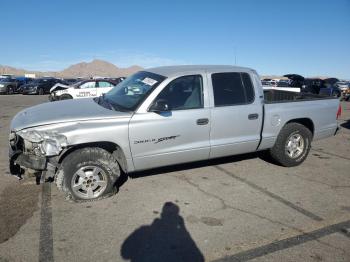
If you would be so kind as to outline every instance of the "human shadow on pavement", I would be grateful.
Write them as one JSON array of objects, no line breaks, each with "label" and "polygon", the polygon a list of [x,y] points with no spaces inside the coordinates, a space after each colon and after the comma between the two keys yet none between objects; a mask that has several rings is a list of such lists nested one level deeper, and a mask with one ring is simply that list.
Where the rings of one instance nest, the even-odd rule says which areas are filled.
[{"label": "human shadow on pavement", "polygon": [[137,229],[131,234],[127,238],[123,243],[120,251],[121,255],[124,259],[128,259],[132,262],[161,262],[165,261],[169,262],[192,261],[190,262],[204,261],[203,255],[190,235],[185,226],[184,219],[179,214],[179,207],[175,204],[171,202],[166,202],[163,207],[161,217],[156,219],[149,225],[144,225]]}]

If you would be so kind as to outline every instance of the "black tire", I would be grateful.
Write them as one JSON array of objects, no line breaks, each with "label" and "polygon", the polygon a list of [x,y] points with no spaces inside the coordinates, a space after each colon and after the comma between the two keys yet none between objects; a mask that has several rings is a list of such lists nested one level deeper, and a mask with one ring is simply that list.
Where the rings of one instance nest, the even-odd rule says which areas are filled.
[{"label": "black tire", "polygon": [[[297,123],[289,123],[283,127],[279,134],[275,143],[274,147],[269,150],[270,155],[274,161],[283,166],[287,167],[291,167],[299,165],[305,160],[310,150],[311,146],[312,136],[312,132],[308,128],[301,124]],[[303,149],[298,151],[295,157],[291,157],[288,150],[290,145],[290,139],[293,139],[295,137],[302,137],[299,139],[303,141]]]},{"label": "black tire", "polygon": [[70,95],[68,94],[64,94],[60,96],[59,100],[65,100],[72,99],[74,98]]},{"label": "black tire", "polygon": [[14,94],[14,90],[12,86],[8,86],[7,89],[7,95],[9,95]]},{"label": "black tire", "polygon": [[38,93],[40,95],[44,95],[44,89],[43,88],[39,88]]},{"label": "black tire", "polygon": [[63,178],[62,176],[55,182],[62,183],[63,190],[67,192],[72,199],[77,200],[93,200],[113,195],[117,191],[115,184],[120,175],[120,169],[117,160],[106,150],[99,148],[94,148],[84,148],[74,151],[63,160],[62,164]]}]

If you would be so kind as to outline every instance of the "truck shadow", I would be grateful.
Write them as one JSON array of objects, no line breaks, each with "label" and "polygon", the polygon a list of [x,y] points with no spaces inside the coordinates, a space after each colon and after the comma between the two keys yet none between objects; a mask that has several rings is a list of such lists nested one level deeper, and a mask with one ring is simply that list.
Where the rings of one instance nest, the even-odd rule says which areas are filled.
[{"label": "truck shadow", "polygon": [[266,162],[273,164],[276,164],[269,156],[265,151],[260,151],[262,152],[257,152],[245,154],[226,157],[208,160],[194,162],[188,163],[169,166],[157,168],[149,170],[141,171],[128,174],[123,173],[115,184],[118,189],[122,187],[124,183],[128,180],[128,177],[132,178],[132,179],[150,176],[170,173],[178,171],[183,171],[210,166],[214,166],[229,163],[239,162],[245,160],[259,158]]},{"label": "truck shadow", "polygon": [[166,202],[163,206],[160,218],[155,218],[153,222],[149,225],[143,225],[130,234],[123,243],[120,250],[120,254],[124,259],[128,259],[132,262],[139,261],[150,261],[154,262],[169,261],[194,261],[204,261],[204,257],[189,233],[185,226],[184,219],[179,214],[180,209],[177,205],[171,202]]},{"label": "truck shadow", "polygon": [[343,128],[350,129],[350,119],[346,120],[346,122],[342,123],[341,126]]}]

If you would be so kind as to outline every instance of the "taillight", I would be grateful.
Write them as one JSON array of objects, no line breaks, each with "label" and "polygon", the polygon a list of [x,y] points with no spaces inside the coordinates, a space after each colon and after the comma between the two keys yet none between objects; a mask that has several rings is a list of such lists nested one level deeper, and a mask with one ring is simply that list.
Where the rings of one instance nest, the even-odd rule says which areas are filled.
[{"label": "taillight", "polygon": [[336,118],[337,119],[341,116],[342,112],[342,108],[340,103],[337,111]]}]

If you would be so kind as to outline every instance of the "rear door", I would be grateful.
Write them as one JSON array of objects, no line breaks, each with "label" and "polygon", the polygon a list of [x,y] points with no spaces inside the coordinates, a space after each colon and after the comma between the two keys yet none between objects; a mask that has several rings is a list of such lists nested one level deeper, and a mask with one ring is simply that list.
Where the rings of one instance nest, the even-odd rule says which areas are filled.
[{"label": "rear door", "polygon": [[210,110],[204,103],[204,95],[206,83],[206,76],[197,74],[199,75],[192,75],[182,76],[171,81],[158,95],[154,101],[161,99],[167,102],[171,109],[170,111],[162,112],[157,112],[135,113],[130,122],[129,130],[130,146],[136,171],[150,168],[175,164],[199,160],[208,159],[210,148],[209,138],[210,128]]},{"label": "rear door", "polygon": [[79,87],[79,89],[75,89],[74,91],[77,98],[95,97],[97,96],[97,92],[96,81],[89,81],[82,83]]},{"label": "rear door", "polygon": [[211,148],[210,157],[212,158],[243,153],[252,152],[256,150],[260,141],[260,133],[263,117],[262,106],[259,98],[255,97],[255,93],[252,79],[250,73],[240,72],[227,72],[223,73],[214,73],[208,76],[212,87],[212,102],[211,119],[212,117],[210,138]]}]

